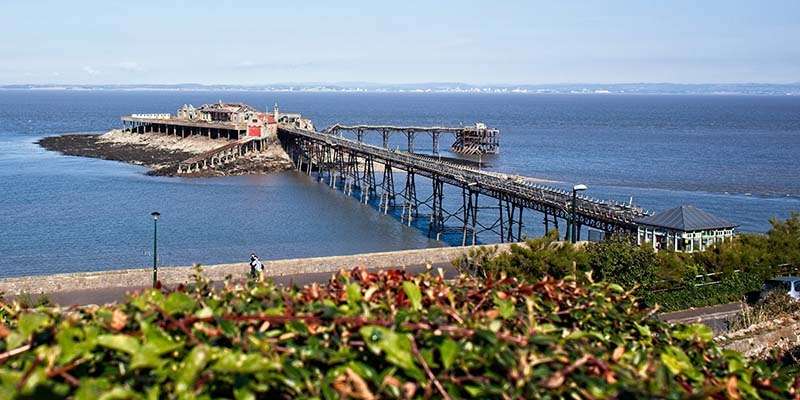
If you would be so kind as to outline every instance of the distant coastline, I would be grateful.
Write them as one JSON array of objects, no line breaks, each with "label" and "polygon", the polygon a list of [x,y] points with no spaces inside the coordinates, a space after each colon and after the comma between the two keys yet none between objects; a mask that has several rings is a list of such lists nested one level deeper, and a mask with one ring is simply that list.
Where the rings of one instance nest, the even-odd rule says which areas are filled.
[{"label": "distant coastline", "polygon": [[428,83],[392,84],[353,82],[331,83],[313,83],[260,84],[256,85],[196,84],[192,83],[180,84],[14,84],[0,85],[0,90],[70,90],[77,91],[110,90],[145,91],[149,90],[166,91],[241,91],[339,93],[455,93],[478,94],[564,94],[584,95],[588,94],[607,95],[758,95],[781,96],[800,96],[800,83],[774,84],[758,83],[710,84],[642,83],[626,83],[604,84],[600,83],[552,84],[502,84],[480,85],[464,83]]}]

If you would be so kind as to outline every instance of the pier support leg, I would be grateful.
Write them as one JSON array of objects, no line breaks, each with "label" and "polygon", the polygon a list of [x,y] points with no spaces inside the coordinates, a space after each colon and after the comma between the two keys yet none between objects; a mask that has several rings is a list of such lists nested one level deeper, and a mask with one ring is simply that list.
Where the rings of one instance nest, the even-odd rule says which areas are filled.
[{"label": "pier support leg", "polygon": [[432,233],[435,234],[436,240],[441,240],[441,236],[443,231],[443,224],[444,220],[443,215],[443,181],[434,175],[432,178],[432,186],[433,191],[432,198],[432,212],[429,223],[428,236],[430,237]]},{"label": "pier support leg", "polygon": [[387,214],[390,206],[395,207],[395,198],[396,196],[394,184],[394,175],[391,163],[387,161],[384,166],[383,180],[381,184],[382,192],[380,206],[382,209],[384,214]]},{"label": "pier support leg", "polygon": [[408,226],[411,226],[413,218],[417,216],[417,209],[418,203],[416,194],[415,173],[413,169],[408,169],[406,176],[406,184],[403,192],[404,202],[401,217],[401,221],[405,220]]},{"label": "pier support leg", "polygon": [[477,224],[478,198],[478,192],[475,192],[466,188],[462,188],[462,205],[463,215],[462,219],[463,224],[462,231],[462,246],[466,246],[468,243],[472,245],[476,245],[477,233],[476,228]]}]

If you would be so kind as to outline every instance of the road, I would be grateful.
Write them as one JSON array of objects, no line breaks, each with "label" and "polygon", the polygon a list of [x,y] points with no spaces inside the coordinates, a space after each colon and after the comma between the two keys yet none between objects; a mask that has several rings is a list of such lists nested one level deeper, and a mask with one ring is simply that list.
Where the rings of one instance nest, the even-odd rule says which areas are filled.
[{"label": "road", "polygon": [[726,320],[736,315],[742,311],[744,304],[739,302],[705,307],[696,308],[685,310],[660,314],[659,318],[666,321],[676,323],[702,323],[708,325],[717,333],[721,332],[727,329]]}]

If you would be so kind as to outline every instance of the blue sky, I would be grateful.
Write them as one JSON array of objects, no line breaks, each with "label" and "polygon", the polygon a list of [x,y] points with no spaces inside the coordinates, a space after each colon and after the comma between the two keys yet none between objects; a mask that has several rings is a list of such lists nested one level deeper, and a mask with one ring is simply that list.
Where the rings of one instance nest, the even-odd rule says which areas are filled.
[{"label": "blue sky", "polygon": [[245,1],[68,1],[4,1],[0,15],[0,84],[27,83],[166,83],[255,84],[297,82],[338,82],[355,81],[393,83],[436,82],[498,83],[609,83],[632,82],[726,83],[748,82],[783,83],[800,81],[800,1],[546,1],[313,1],[291,2]]}]

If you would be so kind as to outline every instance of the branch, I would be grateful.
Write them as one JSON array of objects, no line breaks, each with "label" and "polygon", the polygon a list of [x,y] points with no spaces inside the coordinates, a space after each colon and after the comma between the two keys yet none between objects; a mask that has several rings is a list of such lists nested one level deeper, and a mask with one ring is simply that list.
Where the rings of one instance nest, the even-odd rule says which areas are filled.
[{"label": "branch", "polygon": [[418,360],[422,365],[425,371],[429,378],[445,400],[452,400],[449,395],[443,387],[441,383],[436,377],[433,373],[425,360],[421,355],[419,351],[415,341],[413,337],[411,339],[411,345],[412,351]]},{"label": "branch", "polygon": [[27,351],[31,349],[31,344],[27,344],[8,351],[1,354],[0,355],[0,364],[4,362],[6,359],[10,358]]}]

